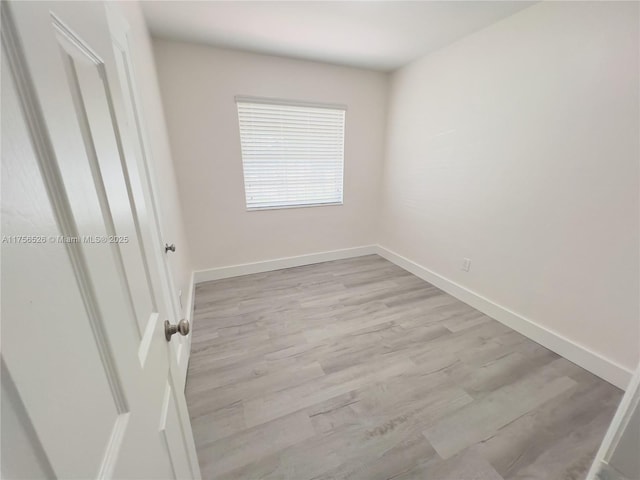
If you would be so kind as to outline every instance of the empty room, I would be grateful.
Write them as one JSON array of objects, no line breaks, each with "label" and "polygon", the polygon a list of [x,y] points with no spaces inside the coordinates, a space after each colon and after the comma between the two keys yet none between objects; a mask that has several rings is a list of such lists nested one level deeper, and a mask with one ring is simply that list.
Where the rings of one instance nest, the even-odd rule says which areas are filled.
[{"label": "empty room", "polygon": [[0,476],[4,479],[419,480],[640,480],[640,2],[631,1],[177,1],[1,1],[1,344]]}]

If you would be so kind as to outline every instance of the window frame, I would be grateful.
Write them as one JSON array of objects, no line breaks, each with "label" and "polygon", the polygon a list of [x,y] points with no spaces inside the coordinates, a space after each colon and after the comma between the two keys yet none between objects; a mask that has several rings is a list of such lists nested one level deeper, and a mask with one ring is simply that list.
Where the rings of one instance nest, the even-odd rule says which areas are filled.
[{"label": "window frame", "polygon": [[[340,206],[344,205],[345,163],[347,110],[347,106],[343,104],[323,103],[293,100],[268,97],[257,97],[240,95],[236,95],[235,98],[237,121],[241,153],[243,186],[245,210],[249,212],[256,211],[290,209],[300,208],[323,207]],[[247,196],[245,168],[243,151],[242,136],[240,132],[240,113],[238,107],[239,103],[260,104],[276,106],[287,106],[307,108],[316,108],[343,111],[342,138],[342,148],[341,177],[342,183],[340,193],[340,201],[330,202],[309,203],[286,205],[249,206]]]}]

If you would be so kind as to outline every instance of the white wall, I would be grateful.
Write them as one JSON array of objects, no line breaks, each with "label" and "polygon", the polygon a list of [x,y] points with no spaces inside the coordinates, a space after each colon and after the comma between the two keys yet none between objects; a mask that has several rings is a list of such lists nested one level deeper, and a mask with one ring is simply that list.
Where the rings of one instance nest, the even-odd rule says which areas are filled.
[{"label": "white wall", "polygon": [[[397,71],[392,77],[380,244],[417,263],[630,370],[639,359],[639,125],[638,4],[602,2],[544,2],[527,9]],[[471,272],[460,271],[463,256],[472,259]]]},{"label": "white wall", "polygon": [[150,36],[138,2],[119,1],[118,6],[130,27],[129,41],[141,105],[142,115],[146,126],[151,154],[149,160],[155,177],[158,194],[158,205],[162,230],[167,243],[175,243],[177,252],[168,254],[175,290],[183,292],[183,315],[189,316],[186,310],[188,306],[188,295],[193,267],[191,261],[185,230],[182,218],[181,199],[179,195],[160,93]]},{"label": "white wall", "polygon": [[[386,74],[357,69],[234,51],[164,40],[154,40],[154,48],[183,207],[188,239],[195,269],[198,270],[359,246],[375,243],[384,142],[388,78]],[[348,109],[346,124],[344,205],[319,207],[246,212],[235,94],[346,104]]]}]

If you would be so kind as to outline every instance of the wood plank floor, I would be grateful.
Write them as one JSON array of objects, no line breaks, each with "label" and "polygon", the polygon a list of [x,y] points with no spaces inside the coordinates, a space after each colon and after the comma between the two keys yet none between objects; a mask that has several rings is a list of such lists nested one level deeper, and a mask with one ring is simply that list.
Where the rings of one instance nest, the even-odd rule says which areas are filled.
[{"label": "wood plank floor", "polygon": [[378,256],[374,255],[204,283],[197,285],[191,362],[187,382],[187,397],[203,479],[384,479],[479,480],[522,479],[561,480],[584,478],[623,392]]}]

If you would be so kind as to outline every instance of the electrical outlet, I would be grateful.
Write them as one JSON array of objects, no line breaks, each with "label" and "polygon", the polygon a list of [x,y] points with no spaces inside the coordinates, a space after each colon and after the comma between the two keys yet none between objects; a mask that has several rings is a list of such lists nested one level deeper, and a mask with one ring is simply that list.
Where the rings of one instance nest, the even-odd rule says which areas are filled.
[{"label": "electrical outlet", "polygon": [[469,272],[471,264],[471,260],[468,258],[463,258],[461,269],[466,272]]},{"label": "electrical outlet", "polygon": [[182,290],[180,290],[178,292],[178,296],[181,309],[183,307],[182,302]]}]

